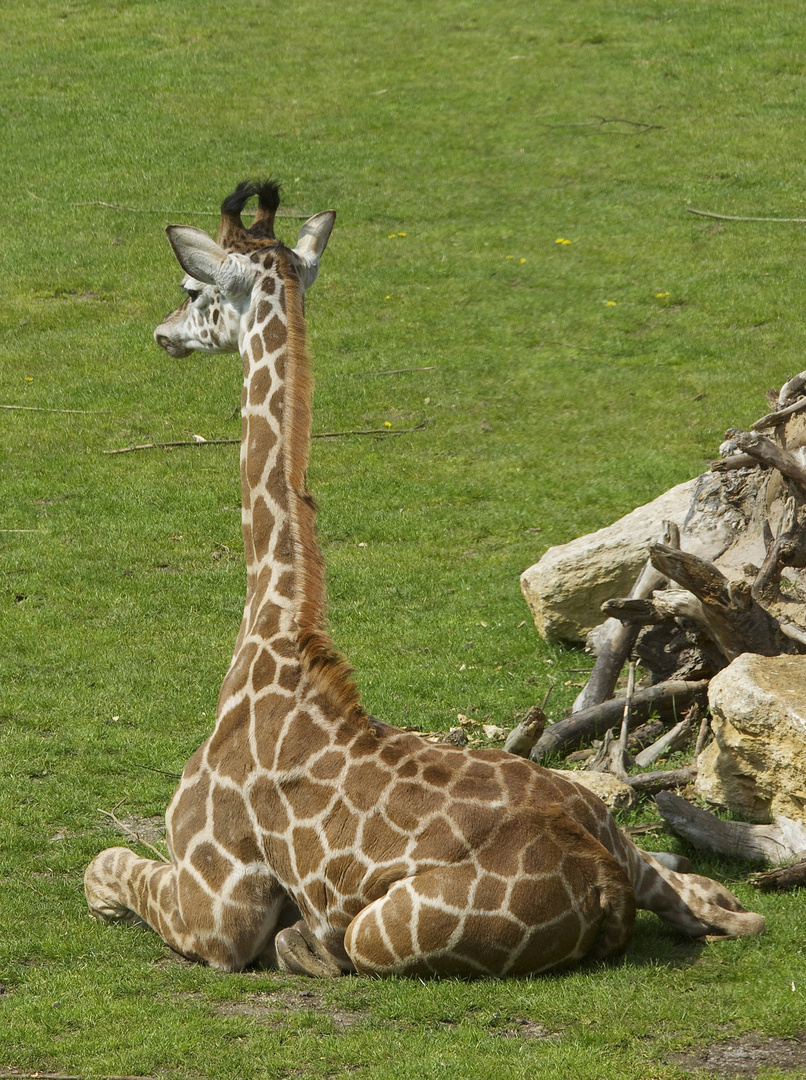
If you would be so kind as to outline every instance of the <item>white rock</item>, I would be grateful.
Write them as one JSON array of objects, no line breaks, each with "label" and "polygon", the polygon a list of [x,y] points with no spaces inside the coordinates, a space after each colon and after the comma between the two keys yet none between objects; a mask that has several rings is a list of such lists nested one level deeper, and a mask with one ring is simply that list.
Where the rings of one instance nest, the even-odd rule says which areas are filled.
[{"label": "white rock", "polygon": [[537,563],[521,575],[521,588],[533,615],[538,631],[546,640],[584,642],[589,631],[602,622],[601,604],[613,598],[628,595],[642,566],[646,562],[649,545],[658,540],[663,521],[671,521],[682,527],[688,513],[699,477],[671,489],[650,503],[640,507],[611,525],[562,545],[549,548]]},{"label": "white rock", "polygon": [[565,779],[578,784],[593,792],[612,810],[629,809],[637,802],[637,796],[633,788],[610,773],[563,769],[551,770]]},{"label": "white rock", "polygon": [[715,740],[699,757],[696,791],[709,802],[724,807],[749,820],[764,823],[781,816],[806,824],[806,656],[765,657],[753,654],[743,654],[710,681],[709,698]]}]

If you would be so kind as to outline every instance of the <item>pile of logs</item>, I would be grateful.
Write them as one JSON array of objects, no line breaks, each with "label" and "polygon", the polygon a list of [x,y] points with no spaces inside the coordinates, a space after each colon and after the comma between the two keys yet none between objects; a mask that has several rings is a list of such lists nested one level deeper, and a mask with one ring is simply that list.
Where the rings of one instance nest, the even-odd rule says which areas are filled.
[{"label": "pile of logs", "polygon": [[[767,396],[774,409],[752,425],[749,432],[730,429],[710,472],[701,478],[686,524],[699,513],[730,513],[731,539],[725,544],[725,530],[714,530],[718,550],[696,554],[682,549],[679,528],[659,521],[658,539],[629,596],[612,599],[603,605],[605,635],[600,635],[594,668],[569,717],[547,726],[543,711],[535,706],[511,734],[506,747],[543,764],[597,738],[604,741],[584,767],[614,773],[638,790],[653,793],[689,784],[696,776],[696,765],[664,773],[634,774],[633,766],[647,767],[666,751],[696,742],[694,762],[708,737],[707,698],[709,679],[743,652],[771,656],[806,652],[806,542],[806,371]],[[629,674],[626,693],[616,691],[626,664]],[[646,723],[651,716],[661,719],[654,729]],[[644,674],[635,684],[636,663]],[[646,746],[646,738],[654,731],[657,739]]]}]

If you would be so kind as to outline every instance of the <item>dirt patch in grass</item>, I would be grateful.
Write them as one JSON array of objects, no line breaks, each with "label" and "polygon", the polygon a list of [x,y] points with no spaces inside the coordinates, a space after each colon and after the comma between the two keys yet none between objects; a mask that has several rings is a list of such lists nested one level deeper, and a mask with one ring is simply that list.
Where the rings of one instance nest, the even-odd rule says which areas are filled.
[{"label": "dirt patch in grass", "polygon": [[363,1017],[362,1012],[329,1007],[317,991],[285,988],[272,991],[258,992],[233,1001],[211,1003],[209,1007],[213,1014],[220,1016],[253,1018],[269,1025],[281,1025],[290,1016],[300,1012],[312,1013],[321,1018],[329,1020],[340,1032],[360,1022]]},{"label": "dirt patch in grass", "polygon": [[688,1069],[705,1072],[710,1076],[722,1078],[756,1077],[761,1069],[776,1069],[782,1072],[791,1072],[799,1076],[806,1076],[806,1030],[791,1038],[762,1037],[753,1033],[740,1037],[730,1039],[685,1053],[669,1054],[668,1059],[669,1063],[681,1065]]}]

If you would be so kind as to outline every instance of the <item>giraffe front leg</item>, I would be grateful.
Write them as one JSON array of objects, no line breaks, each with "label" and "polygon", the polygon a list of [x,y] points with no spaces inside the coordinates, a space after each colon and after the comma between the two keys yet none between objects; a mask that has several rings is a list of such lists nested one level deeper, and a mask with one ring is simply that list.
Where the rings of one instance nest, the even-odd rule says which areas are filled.
[{"label": "giraffe front leg", "polygon": [[292,926],[285,928],[277,934],[274,940],[278,964],[281,969],[292,973],[318,978],[340,976],[345,969],[327,949],[318,941],[304,921],[300,920]]},{"label": "giraffe front leg", "polygon": [[169,947],[186,957],[226,971],[239,970],[256,960],[266,964],[276,960],[269,943],[288,904],[287,896],[266,873],[250,873],[233,869],[222,892],[216,893],[203,887],[187,869],[139,857],[124,847],[103,851],[90,865],[85,874],[85,891],[91,913],[98,919],[133,924],[142,923],[156,931]]},{"label": "giraffe front leg", "polygon": [[194,959],[191,938],[179,914],[176,899],[175,869],[173,865],[139,857],[131,850],[116,846],[100,853],[87,868],[84,879],[85,893],[91,914],[100,921],[119,922],[129,925],[143,925],[155,930],[174,950]]}]

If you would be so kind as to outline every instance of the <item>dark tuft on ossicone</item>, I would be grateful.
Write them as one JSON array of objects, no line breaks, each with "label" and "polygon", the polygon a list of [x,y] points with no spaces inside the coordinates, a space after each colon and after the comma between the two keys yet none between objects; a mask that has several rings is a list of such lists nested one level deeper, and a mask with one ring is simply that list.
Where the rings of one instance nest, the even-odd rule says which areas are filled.
[{"label": "dark tuft on ossicone", "polygon": [[[263,180],[243,180],[232,193],[225,198],[221,205],[221,224],[219,232],[219,242],[225,246],[237,243],[239,239],[274,240],[274,218],[280,203],[280,184],[272,179]],[[244,229],[241,219],[241,214],[247,202],[256,195],[258,199],[258,205],[253,222],[248,229]]]}]

